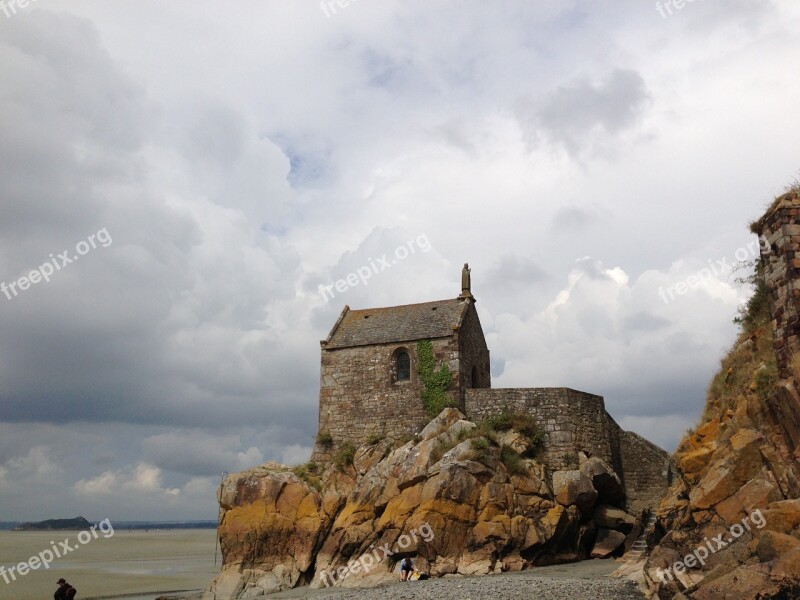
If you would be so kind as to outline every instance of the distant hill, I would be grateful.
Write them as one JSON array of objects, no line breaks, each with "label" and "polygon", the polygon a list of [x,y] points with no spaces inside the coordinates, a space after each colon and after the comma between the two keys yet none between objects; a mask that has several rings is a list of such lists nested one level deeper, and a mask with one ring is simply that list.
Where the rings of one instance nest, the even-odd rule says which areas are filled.
[{"label": "distant hill", "polygon": [[31,522],[23,523],[14,528],[14,531],[29,531],[52,530],[82,530],[90,528],[92,524],[83,517],[80,516],[72,519],[52,519],[39,522]]},{"label": "distant hill", "polygon": [[[116,520],[111,522],[112,526],[116,529],[123,530],[194,529],[217,529],[217,521],[206,520],[186,521],[126,521]],[[14,522],[0,522],[0,530],[27,531],[68,530],[83,530],[88,529],[93,525],[82,516],[71,519],[54,519],[37,522],[28,522],[24,523]]]}]

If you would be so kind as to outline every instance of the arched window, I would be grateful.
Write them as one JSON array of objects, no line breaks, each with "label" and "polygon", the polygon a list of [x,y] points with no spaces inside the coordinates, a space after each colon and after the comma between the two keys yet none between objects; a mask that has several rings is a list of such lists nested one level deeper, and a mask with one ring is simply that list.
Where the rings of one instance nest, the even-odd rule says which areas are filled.
[{"label": "arched window", "polygon": [[411,371],[409,354],[404,350],[402,350],[396,354],[395,361],[395,365],[396,381],[406,381],[410,379]]},{"label": "arched window", "polygon": [[479,375],[478,370],[476,366],[473,366],[471,372],[471,387],[474,388],[478,388],[479,386]]}]

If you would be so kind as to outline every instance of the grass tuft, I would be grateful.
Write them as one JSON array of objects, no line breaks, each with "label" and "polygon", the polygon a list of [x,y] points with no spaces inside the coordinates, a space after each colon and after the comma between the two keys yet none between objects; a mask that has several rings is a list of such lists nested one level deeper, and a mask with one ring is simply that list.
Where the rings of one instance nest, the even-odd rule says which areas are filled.
[{"label": "grass tuft", "polygon": [[355,446],[351,443],[347,443],[340,448],[333,457],[334,466],[340,471],[344,471],[348,466],[352,466],[356,450]]}]

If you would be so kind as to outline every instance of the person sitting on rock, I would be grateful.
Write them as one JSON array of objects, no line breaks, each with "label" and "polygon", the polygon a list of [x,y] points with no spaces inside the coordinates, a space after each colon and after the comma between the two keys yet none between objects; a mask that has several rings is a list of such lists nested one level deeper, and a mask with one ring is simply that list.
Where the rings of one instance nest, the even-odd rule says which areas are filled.
[{"label": "person sitting on rock", "polygon": [[410,557],[405,557],[401,562],[401,581],[409,581],[411,573],[414,569],[413,563]]}]

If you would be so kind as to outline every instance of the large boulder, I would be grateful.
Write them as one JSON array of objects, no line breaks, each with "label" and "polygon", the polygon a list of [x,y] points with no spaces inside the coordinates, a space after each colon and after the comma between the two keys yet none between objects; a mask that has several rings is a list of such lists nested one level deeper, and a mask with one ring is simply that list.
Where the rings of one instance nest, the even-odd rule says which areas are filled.
[{"label": "large boulder", "polygon": [[620,507],[624,506],[625,500],[625,491],[619,476],[610,466],[598,457],[591,457],[587,458],[583,453],[580,453],[580,470],[584,474],[591,480],[592,485],[598,494],[597,502]]},{"label": "large boulder", "polygon": [[619,531],[627,535],[633,529],[636,524],[636,518],[620,509],[605,505],[596,506],[592,515],[592,519],[598,526]]},{"label": "large boulder", "polygon": [[590,554],[591,558],[604,558],[610,555],[619,548],[624,542],[626,537],[623,533],[599,526],[595,543]]},{"label": "large boulder", "polygon": [[593,487],[591,478],[584,472],[580,470],[568,470],[553,472],[553,492],[556,500],[561,504],[565,506],[570,506],[575,505],[580,510],[582,514],[588,514],[591,510],[597,500],[598,494],[597,490]]}]

